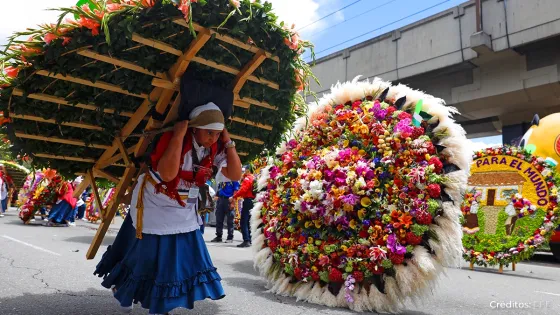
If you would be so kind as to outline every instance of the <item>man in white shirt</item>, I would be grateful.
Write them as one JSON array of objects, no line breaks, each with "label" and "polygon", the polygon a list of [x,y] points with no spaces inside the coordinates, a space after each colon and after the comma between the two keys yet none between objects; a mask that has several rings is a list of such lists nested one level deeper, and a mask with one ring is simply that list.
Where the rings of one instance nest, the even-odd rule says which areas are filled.
[{"label": "man in white shirt", "polygon": [[238,190],[240,186],[239,182],[230,180],[221,172],[222,168],[227,167],[227,163],[224,161],[220,166],[216,175],[216,181],[218,185],[218,194],[217,192],[218,200],[216,210],[216,237],[210,242],[222,242],[224,220],[227,218],[227,227],[228,233],[226,242],[230,243],[233,242],[234,230],[234,210],[230,203],[234,193]]}]

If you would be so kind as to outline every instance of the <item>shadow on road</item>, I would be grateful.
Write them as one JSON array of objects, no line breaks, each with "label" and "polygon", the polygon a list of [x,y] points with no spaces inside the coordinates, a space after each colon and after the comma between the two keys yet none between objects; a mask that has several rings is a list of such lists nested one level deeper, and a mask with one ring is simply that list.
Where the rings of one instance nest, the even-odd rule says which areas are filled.
[{"label": "shadow on road", "polygon": [[[0,314],[5,315],[102,315],[122,314],[117,302],[111,295],[109,290],[104,290],[88,289],[90,290],[78,292],[65,292],[49,294],[28,294],[18,297],[4,298],[0,298]],[[172,315],[179,315],[188,314],[209,315],[224,314],[220,311],[220,307],[215,301],[208,301],[195,302],[195,310],[177,309],[171,312]],[[131,314],[148,314],[148,311],[143,309],[136,304]]]},{"label": "shadow on road", "polygon": [[[498,274],[502,276],[516,277],[521,278],[538,280],[551,281],[556,281],[553,279],[545,278],[534,276],[518,273],[519,272],[504,269],[504,272],[501,274],[499,274],[498,270],[493,268],[474,267],[474,271],[472,272],[477,272],[493,274]],[[465,270],[469,270],[469,268],[467,267],[463,267],[460,269]]]},{"label": "shadow on road", "polygon": [[[71,237],[64,239],[65,242],[78,243],[90,244],[92,242],[93,236],[86,235],[84,236],[79,236]],[[102,245],[112,245],[116,237],[117,236],[110,235],[106,235],[103,239]]]},{"label": "shadow on road", "polygon": [[255,270],[253,266],[253,261],[249,260],[243,260],[245,261],[241,261],[231,264],[230,266],[234,271],[238,272],[255,276],[259,276],[259,272]]}]

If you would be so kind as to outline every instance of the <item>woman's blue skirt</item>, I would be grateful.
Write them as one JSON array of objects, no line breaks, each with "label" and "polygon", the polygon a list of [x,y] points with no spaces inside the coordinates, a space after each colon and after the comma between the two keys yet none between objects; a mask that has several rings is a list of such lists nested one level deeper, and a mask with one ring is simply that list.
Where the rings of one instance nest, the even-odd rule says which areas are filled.
[{"label": "woman's blue skirt", "polygon": [[73,222],[75,214],[74,210],[68,202],[63,200],[59,203],[54,205],[49,213],[49,221],[55,223],[60,224],[64,224],[69,222]]},{"label": "woman's blue skirt", "polygon": [[[194,302],[208,298],[215,300],[223,298],[225,295],[220,282],[221,278],[213,265],[202,236],[199,230],[187,233],[171,235],[163,235],[143,234],[143,239],[136,239],[131,220],[127,217],[112,247],[108,248],[96,270],[96,274],[104,277],[103,286],[107,288],[116,287],[115,297],[124,308],[138,302],[152,314],[163,314],[180,307],[194,309]],[[109,267],[113,268],[107,273]]]}]

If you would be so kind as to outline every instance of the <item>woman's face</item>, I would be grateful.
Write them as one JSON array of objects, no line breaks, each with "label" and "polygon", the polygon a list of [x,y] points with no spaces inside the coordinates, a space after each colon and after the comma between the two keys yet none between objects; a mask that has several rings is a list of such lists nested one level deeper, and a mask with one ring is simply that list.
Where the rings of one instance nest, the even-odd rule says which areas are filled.
[{"label": "woman's face", "polygon": [[217,142],[221,134],[221,131],[212,130],[208,130],[195,128],[194,131],[194,136],[198,144],[206,148],[210,148],[211,146]]}]

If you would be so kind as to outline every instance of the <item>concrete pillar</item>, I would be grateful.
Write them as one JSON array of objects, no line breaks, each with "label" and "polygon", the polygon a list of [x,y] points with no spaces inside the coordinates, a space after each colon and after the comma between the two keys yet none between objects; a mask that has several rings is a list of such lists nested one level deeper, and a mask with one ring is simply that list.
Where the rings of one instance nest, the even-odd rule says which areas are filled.
[{"label": "concrete pillar", "polygon": [[517,145],[525,133],[530,127],[530,123],[524,122],[523,123],[505,126],[502,127],[502,140],[503,144],[508,145],[506,144],[513,145]]}]

